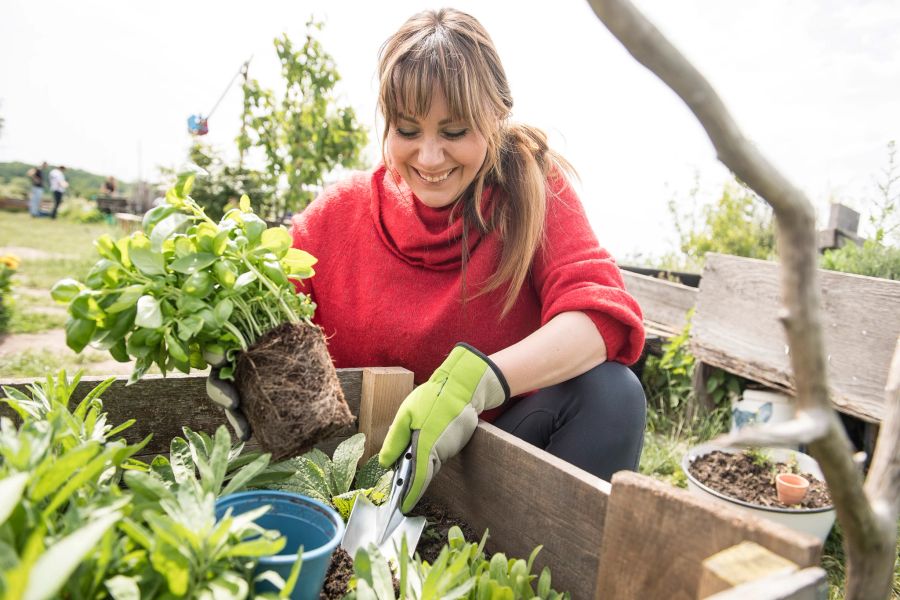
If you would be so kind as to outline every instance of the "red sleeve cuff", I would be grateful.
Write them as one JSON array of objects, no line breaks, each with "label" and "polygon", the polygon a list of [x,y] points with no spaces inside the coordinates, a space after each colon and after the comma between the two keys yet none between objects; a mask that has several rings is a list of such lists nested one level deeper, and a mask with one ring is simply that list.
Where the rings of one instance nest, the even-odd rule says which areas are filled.
[{"label": "red sleeve cuff", "polygon": [[632,364],[639,359],[643,349],[644,341],[644,332],[643,327],[631,327],[604,313],[591,310],[582,311],[592,320],[603,339],[606,346],[607,360],[622,363],[626,365]]}]

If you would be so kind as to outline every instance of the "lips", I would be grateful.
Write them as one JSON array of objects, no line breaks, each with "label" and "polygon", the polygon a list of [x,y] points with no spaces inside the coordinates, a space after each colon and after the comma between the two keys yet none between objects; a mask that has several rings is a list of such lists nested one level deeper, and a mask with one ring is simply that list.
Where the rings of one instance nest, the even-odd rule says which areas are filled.
[{"label": "lips", "polygon": [[422,172],[417,169],[413,168],[412,169],[420,178],[429,183],[440,183],[446,180],[456,169],[455,167],[444,172],[440,172],[435,174],[427,174]]}]

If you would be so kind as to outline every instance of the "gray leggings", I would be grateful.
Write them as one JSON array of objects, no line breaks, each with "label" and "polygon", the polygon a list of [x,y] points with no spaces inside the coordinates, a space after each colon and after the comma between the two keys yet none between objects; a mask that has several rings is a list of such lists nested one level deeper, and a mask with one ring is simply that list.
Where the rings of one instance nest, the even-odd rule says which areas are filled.
[{"label": "gray leggings", "polygon": [[639,463],[646,420],[646,400],[641,384],[632,371],[620,363],[607,362],[565,382],[542,389],[520,400],[494,421],[494,425],[546,451],[607,481],[619,470],[636,470]]}]

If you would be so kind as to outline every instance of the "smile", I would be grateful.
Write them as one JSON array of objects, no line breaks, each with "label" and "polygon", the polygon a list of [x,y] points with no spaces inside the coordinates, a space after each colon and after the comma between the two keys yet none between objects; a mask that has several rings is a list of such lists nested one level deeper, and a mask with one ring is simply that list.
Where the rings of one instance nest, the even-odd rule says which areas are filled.
[{"label": "smile", "polygon": [[456,168],[455,167],[442,174],[433,176],[425,174],[421,172],[414,168],[413,169],[419,177],[426,181],[430,183],[439,183],[445,180],[454,172]]}]

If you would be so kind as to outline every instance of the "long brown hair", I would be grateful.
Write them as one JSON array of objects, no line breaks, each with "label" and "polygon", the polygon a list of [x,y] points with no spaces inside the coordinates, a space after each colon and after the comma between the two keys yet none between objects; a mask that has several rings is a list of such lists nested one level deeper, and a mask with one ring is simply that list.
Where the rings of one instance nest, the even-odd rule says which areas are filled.
[{"label": "long brown hair", "polygon": [[[463,221],[462,265],[464,288],[468,249],[466,238],[470,227],[475,226],[482,234],[496,230],[503,241],[499,267],[476,296],[507,285],[502,315],[506,315],[512,307],[528,275],[533,257],[541,243],[547,207],[548,179],[575,173],[567,160],[548,148],[546,135],[538,129],[508,121],[513,103],[506,75],[492,41],[483,27],[474,17],[455,9],[425,10],[413,16],[382,46],[379,58],[379,107],[385,120],[383,148],[389,131],[403,113],[418,116],[427,115],[435,86],[442,90],[447,100],[451,119],[466,122],[487,139],[487,155],[473,182],[463,192],[451,211],[451,219],[460,214]],[[484,215],[484,189],[489,186],[495,189],[491,214]]]}]

